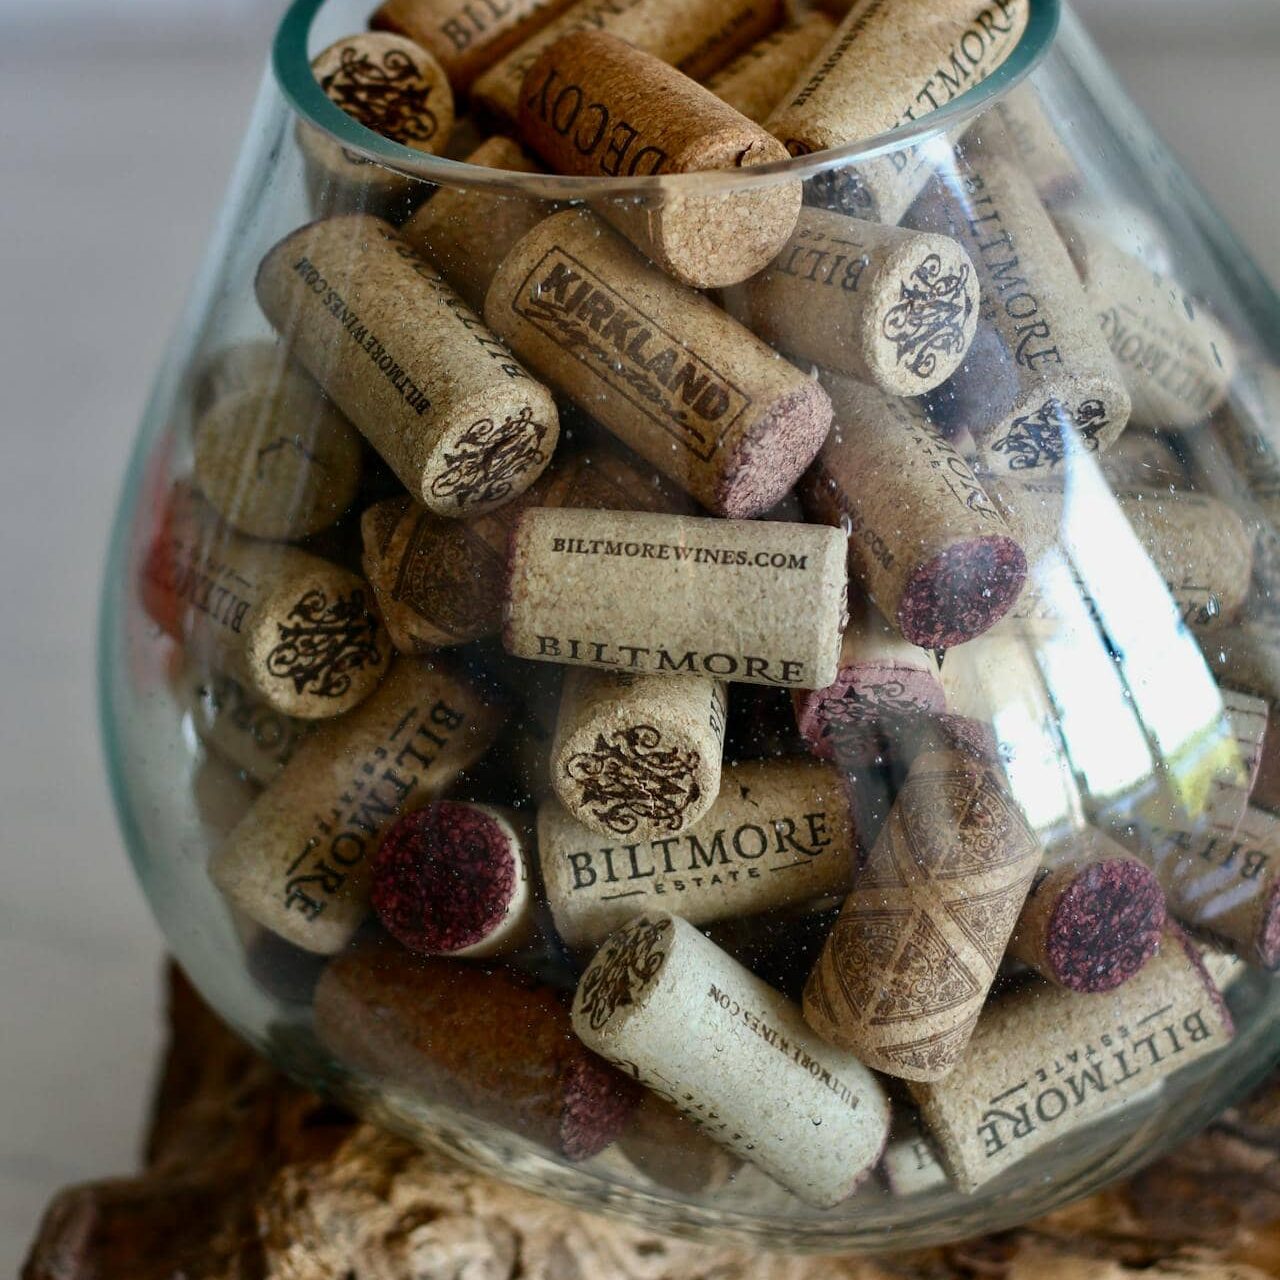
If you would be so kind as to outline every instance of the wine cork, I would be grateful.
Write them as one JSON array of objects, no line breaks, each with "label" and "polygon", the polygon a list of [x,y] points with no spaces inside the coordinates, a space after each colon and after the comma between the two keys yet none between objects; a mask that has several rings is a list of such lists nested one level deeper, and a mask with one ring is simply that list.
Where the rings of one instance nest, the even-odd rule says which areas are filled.
[{"label": "wine cork", "polygon": [[[428,50],[398,34],[367,32],[347,36],[325,49],[311,64],[312,73],[329,100],[366,128],[396,143],[429,154],[443,154],[452,130],[455,113],[453,94],[443,68]],[[372,162],[351,151],[322,130],[299,119],[296,136],[306,163],[306,180],[313,209],[330,213],[345,211],[389,212],[401,201],[426,194],[426,186],[393,169]]]},{"label": "wine cork", "polygon": [[1220,831],[1234,833],[1244,818],[1259,780],[1268,739],[1269,708],[1264,698],[1225,688],[1222,692],[1223,709],[1229,729],[1239,751],[1240,768],[1222,770],[1214,779],[1206,816],[1209,825]]},{"label": "wine cork", "polygon": [[574,0],[448,0],[383,0],[370,19],[370,26],[376,30],[395,32],[430,51],[447,73],[450,84],[459,92],[465,91],[482,72],[570,6]]},{"label": "wine cork", "polygon": [[422,954],[477,958],[503,954],[524,945],[533,934],[532,897],[528,881],[526,838],[517,814],[485,805],[438,801],[395,822],[387,832],[371,865],[371,903],[386,931],[408,949]]},{"label": "wine cork", "polygon": [[[739,169],[786,160],[786,150],[769,133],[666,62],[607,33],[585,31],[566,35],[544,49],[523,79],[518,119],[523,140],[559,173],[589,177],[645,176]],[[804,194],[800,181],[791,181],[715,196],[659,193],[650,197],[596,201],[594,208],[666,273],[697,289],[737,284],[758,272],[778,254],[794,230]]]},{"label": "wine cork", "polygon": [[382,835],[399,815],[439,795],[488,750],[503,724],[504,713],[443,664],[398,658],[377,692],[353,713],[314,732],[213,857],[209,870],[216,884],[245,914],[305,950],[329,955],[343,950],[370,912],[370,860]]},{"label": "wine cork", "polygon": [[725,1188],[743,1163],[730,1152],[709,1138],[670,1103],[653,1092],[645,1091],[617,1145],[622,1154],[649,1180],[685,1196],[704,1195]]},{"label": "wine cork", "polygon": [[1280,963],[1280,819],[1251,806],[1234,831],[1215,828],[1176,830],[1142,826],[1126,843],[1152,867],[1166,893],[1170,912],[1183,923],[1226,941],[1250,963],[1274,970]]},{"label": "wine cork", "polygon": [[661,835],[677,835],[699,821],[715,801],[720,789],[724,735],[728,698],[724,684],[702,676],[641,676],[575,669],[566,674],[551,757],[551,778],[558,798],[576,820],[597,834],[646,840]]},{"label": "wine cork", "polygon": [[822,12],[809,12],[794,23],[778,29],[757,42],[706,80],[706,87],[741,114],[758,123],[762,122],[770,115],[784,95],[788,87],[824,46],[834,32],[836,24]]},{"label": "wine cork", "polygon": [[1136,427],[1129,427],[1098,461],[1104,475],[1115,489],[1141,488],[1185,489],[1188,484],[1188,471],[1185,462],[1168,439],[1160,434]]},{"label": "wine cork", "polygon": [[1188,297],[1175,283],[1116,246],[1088,222],[1068,215],[1058,219],[1063,238],[1080,274],[1087,297],[1122,374],[1132,402],[1131,422],[1145,427],[1186,430],[1206,420],[1224,401],[1239,364],[1230,335],[1211,313]]},{"label": "wine cork", "polygon": [[589,212],[569,209],[546,220],[513,248],[495,277],[484,310],[489,324],[559,391],[716,515],[747,519],[769,509],[790,490],[816,454],[831,425],[829,397],[815,381],[791,365],[704,296],[665,277]]},{"label": "wine cork", "polygon": [[178,684],[178,696],[199,739],[261,786],[269,784],[291,759],[310,727],[306,722],[282,714],[269,706],[229,675],[205,669],[197,662],[188,662],[182,670]]},{"label": "wine cork", "polygon": [[500,631],[508,538],[521,512],[532,506],[668,511],[679,509],[680,500],[645,467],[598,449],[558,462],[519,498],[499,509],[472,519],[443,519],[405,497],[389,499],[367,510],[362,520],[364,571],[372,586],[393,644],[403,653],[420,653],[469,642]]},{"label": "wine cork", "polygon": [[[409,218],[399,232],[414,251],[437,266],[446,279],[473,310],[480,313],[490,283],[507,251],[549,213],[551,207],[547,202],[511,193],[464,185],[442,187]],[[494,135],[465,157],[468,164],[526,174],[540,172],[539,166],[515,141]]]},{"label": "wine cork", "polygon": [[851,620],[844,634],[835,682],[822,690],[793,693],[798,727],[810,749],[821,759],[834,759],[844,768],[868,765],[880,752],[886,731],[897,722],[917,716],[941,715],[946,706],[935,655],[902,639],[875,610],[865,609]]},{"label": "wine cork", "polygon": [[881,1167],[886,1184],[891,1194],[897,1197],[907,1197],[945,1188],[948,1184],[948,1177],[926,1137],[917,1132],[891,1141],[886,1148]]},{"label": "wine cork", "polygon": [[781,0],[581,0],[482,74],[473,85],[473,101],[497,117],[515,120],[518,113],[523,82],[531,68],[546,49],[565,36],[581,32],[605,31],[675,67],[695,80],[704,79],[779,24],[783,8]]},{"label": "wine cork", "polygon": [[267,382],[218,398],[201,417],[195,427],[193,477],[198,488],[220,516],[239,531],[258,538],[292,540],[314,535],[334,523],[354,502],[361,478],[362,446],[359,435],[305,374],[287,367]]},{"label": "wine cork", "polygon": [[357,215],[318,221],[291,234],[270,251],[259,269],[255,288],[264,313],[291,344],[294,354],[384,459],[413,496],[440,515],[460,516],[488,511],[521,494],[547,466],[558,439],[558,417],[550,393],[526,372],[430,265],[416,255],[389,225],[375,218]]},{"label": "wine cork", "polygon": [[1226,627],[1202,634],[1201,645],[1206,661],[1222,686],[1257,696],[1265,700],[1273,707],[1280,702],[1280,629],[1266,623],[1247,621],[1239,625]]},{"label": "wine cork", "polygon": [[1026,558],[1004,518],[992,504],[969,467],[933,425],[919,405],[845,378],[827,380],[835,403],[837,424],[805,482],[802,494],[810,517],[842,528],[847,532],[850,572],[884,615],[912,643],[935,649],[961,644],[993,626],[1017,600],[1025,580]]},{"label": "wine cork", "polygon": [[1166,921],[1165,895],[1157,878],[1149,868],[1100,831],[1088,827],[1046,855],[1046,864],[1037,874],[1008,944],[1007,955],[1028,965],[1056,985],[1085,995],[1111,991],[1130,980],[1156,953]]},{"label": "wine cork", "polygon": [[580,824],[557,800],[544,803],[538,814],[538,846],[543,881],[558,933],[571,948],[595,944],[641,911],[669,909],[695,925],[749,915],[845,892],[851,881],[857,850],[848,796],[836,771],[812,761],[785,759],[727,766],[717,801],[700,821],[679,835],[643,839],[601,836]]},{"label": "wine cork", "polygon": [[296,368],[290,360],[287,348],[276,339],[259,338],[239,341],[216,350],[198,365],[192,377],[190,402],[193,421],[197,421],[218,401],[224,397],[263,386],[272,387],[286,379]]},{"label": "wine cork", "polygon": [[961,1058],[1043,854],[1039,842],[993,768],[954,750],[918,756],[880,836],[843,907],[804,993],[805,1019],[823,1039],[852,1052],[872,1068],[909,1080],[940,1080],[950,1073]]},{"label": "wine cork", "polygon": [[1048,108],[1037,84],[1027,81],[997,99],[988,112],[968,134],[969,144],[1003,156],[1021,168],[1032,180],[1042,200],[1050,207],[1063,204],[1079,193],[1084,185],[1084,178],[1051,114],[1071,126],[1075,121],[1064,117],[1059,105]]},{"label": "wine cork", "polygon": [[142,568],[142,589],[147,610],[162,627],[185,642],[193,656],[236,678],[275,711],[307,721],[338,716],[361,703],[379,684],[390,660],[391,648],[373,609],[372,593],[361,577],[293,546],[252,541],[221,526],[204,502],[180,487],[174,494]]},{"label": "wine cork", "polygon": [[844,539],[834,530],[805,525],[711,519],[648,513],[531,509],[522,514],[511,536],[504,630],[504,647],[516,657],[656,675],[683,674],[783,687],[822,688],[835,679],[847,590]]},{"label": "wine cork", "polygon": [[413,956],[385,939],[365,939],[329,963],[316,989],[315,1032],[330,1053],[348,1068],[413,1097],[509,1129],[573,1161],[588,1159],[611,1144],[624,1128],[638,1097],[633,1085],[574,1038],[565,1005],[554,988],[510,969],[492,969],[448,959]]},{"label": "wine cork", "polygon": [[962,1191],[972,1193],[1017,1162],[1148,1093],[1153,1084],[1226,1045],[1234,1034],[1231,1018],[1191,943],[1174,928],[1168,929],[1155,959],[1112,997],[1097,999],[1039,983],[994,1001],[984,1013],[957,1070],[943,1081],[914,1086],[912,1091],[947,1170]]},{"label": "wine cork", "polygon": [[1213,437],[1222,447],[1236,483],[1250,497],[1273,528],[1280,528],[1280,440],[1275,433],[1275,422],[1280,420],[1280,367],[1259,363],[1242,371],[1237,392],[1219,411],[1211,427]]},{"label": "wine cork", "polygon": [[206,840],[214,842],[223,840],[251,808],[261,791],[258,785],[221,755],[209,754],[197,764],[191,775],[191,798]]},{"label": "wine cork", "polygon": [[947,380],[962,363],[977,330],[979,301],[977,277],[967,252],[952,238],[858,220],[821,209],[805,209],[791,239],[772,263],[745,287],[746,303],[753,329],[770,344],[800,361],[811,361],[903,397],[924,394]]},{"label": "wine cork", "polygon": [[736,1155],[754,1164],[806,1203],[825,1208],[847,1199],[875,1166],[887,1141],[890,1106],[878,1082],[855,1058],[820,1042],[804,1024],[798,1008],[729,957],[684,920],[664,913],[643,914],[607,941],[581,977],[571,1013],[574,1030],[586,1045],[639,1079]]},{"label": "wine cork", "polygon": [[[794,156],[807,155],[871,138],[923,118],[989,76],[1015,49],[1027,25],[1028,0],[862,0],[852,7],[832,37],[801,75],[766,124]],[[923,188],[933,170],[929,146],[918,145],[854,166],[834,170],[815,185],[820,200],[867,219],[895,225]]]},{"label": "wine cork", "polygon": [[943,417],[968,427],[993,472],[1020,472],[1054,469],[1072,447],[1087,451],[1105,450],[1123,431],[1130,417],[1130,401],[1123,378],[1101,332],[1071,260],[1029,177],[1000,157],[973,154],[961,170],[939,175],[911,216],[911,226],[955,236],[974,260],[982,295],[981,322],[967,360],[934,399]]}]

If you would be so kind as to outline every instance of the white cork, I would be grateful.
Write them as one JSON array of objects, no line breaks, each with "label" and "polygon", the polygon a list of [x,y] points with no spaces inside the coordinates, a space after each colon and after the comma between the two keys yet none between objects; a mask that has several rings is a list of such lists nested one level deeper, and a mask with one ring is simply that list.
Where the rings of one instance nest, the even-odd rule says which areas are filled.
[{"label": "white cork", "polygon": [[806,1202],[823,1208],[846,1200],[873,1169],[887,1140],[891,1109],[880,1084],[855,1058],[821,1043],[804,1024],[797,1007],[728,956],[684,920],[662,913],[643,915],[603,945],[581,978],[572,1011],[573,1028],[584,1043],[667,1099],[711,1137],[756,1166]]},{"label": "white cork", "polygon": [[538,848],[546,895],[560,936],[572,947],[595,944],[643,910],[669,910],[696,924],[751,915],[843,894],[849,888],[857,856],[849,795],[837,770],[809,760],[785,759],[735,764],[725,768],[719,798],[702,820],[680,835],[643,839],[624,836],[605,839],[576,821],[557,800],[545,801],[538,814]]}]

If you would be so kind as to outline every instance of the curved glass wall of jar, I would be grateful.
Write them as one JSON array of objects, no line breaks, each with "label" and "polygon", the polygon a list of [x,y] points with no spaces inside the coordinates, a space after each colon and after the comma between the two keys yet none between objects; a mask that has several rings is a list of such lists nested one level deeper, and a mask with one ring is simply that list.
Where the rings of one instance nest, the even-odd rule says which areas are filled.
[{"label": "curved glass wall of jar", "polygon": [[[100,687],[109,766],[129,850],[174,953],[215,1009],[292,1074],[385,1124],[518,1184],[673,1231],[789,1248],[898,1250],[1011,1226],[1137,1168],[1208,1121],[1272,1064],[1280,1002],[1269,972],[1280,959],[1280,597],[1276,596],[1280,383],[1276,296],[1117,86],[1069,12],[996,0],[959,64],[948,56],[917,101],[940,109],[870,144],[716,172],[650,177],[641,137],[550,78],[532,77],[519,128],[503,113],[503,76],[468,80],[468,99],[386,60],[308,65],[367,24],[366,5],[304,0],[286,18],[207,266],[153,393],[122,501],[105,584]],[[786,108],[783,78],[743,86],[743,17],[701,33],[702,79],[740,110],[725,144],[742,155]],[[601,178],[548,174],[564,146],[599,152]],[[967,77],[1004,33],[1010,42],[986,80]]]}]

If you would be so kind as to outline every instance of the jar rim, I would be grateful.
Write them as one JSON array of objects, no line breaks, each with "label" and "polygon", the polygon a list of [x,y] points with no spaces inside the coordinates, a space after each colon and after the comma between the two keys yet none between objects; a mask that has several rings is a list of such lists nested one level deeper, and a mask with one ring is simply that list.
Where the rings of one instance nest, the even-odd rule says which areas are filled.
[{"label": "jar rim", "polygon": [[1014,88],[1034,70],[1052,45],[1061,21],[1062,0],[1029,0],[1028,23],[1014,51],[994,72],[943,107],[910,124],[841,147],[742,169],[618,178],[533,174],[490,168],[415,150],[370,130],[331,101],[311,73],[309,49],[313,24],[327,0],[293,0],[277,29],[272,52],[272,69],[278,86],[299,119],[362,158],[405,175],[444,186],[485,188],[543,200],[582,200],[653,194],[706,195],[748,191],[812,177],[845,165],[861,163],[934,139],[973,117]]}]

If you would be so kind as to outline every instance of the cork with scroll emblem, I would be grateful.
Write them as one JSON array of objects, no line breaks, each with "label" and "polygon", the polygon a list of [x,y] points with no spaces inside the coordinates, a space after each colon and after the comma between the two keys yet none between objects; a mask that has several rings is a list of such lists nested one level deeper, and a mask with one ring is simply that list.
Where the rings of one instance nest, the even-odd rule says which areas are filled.
[{"label": "cork with scroll emblem", "polygon": [[876,1078],[853,1056],[823,1043],[806,1026],[797,1007],[680,918],[652,911],[609,938],[582,975],[572,1007],[572,1027],[584,1044],[671,1102],[710,1137],[759,1168],[807,1203],[824,1208],[846,1200],[876,1165],[888,1139],[890,1104]]},{"label": "cork with scroll emblem", "polygon": [[821,209],[805,209],[793,235],[776,259],[744,287],[744,305],[754,332],[786,354],[868,382],[895,396],[921,395],[944,383],[960,366],[977,330],[979,303],[978,280],[968,253],[952,238],[864,221]]},{"label": "cork with scroll emblem", "polygon": [[910,1081],[944,1079],[961,1059],[1041,860],[1043,849],[994,767],[957,751],[926,752],[916,759],[883,830],[842,909],[804,991],[805,1020],[825,1039],[853,1053],[872,1068]]},{"label": "cork with scroll emblem", "polygon": [[406,497],[388,499],[366,510],[362,522],[364,567],[394,646],[403,653],[418,653],[470,642],[500,630],[507,541],[520,513],[530,507],[575,507],[620,510],[677,511],[691,504],[644,465],[601,449],[560,460],[518,499],[486,515],[460,520],[442,519]]},{"label": "cork with scroll emblem", "polygon": [[715,802],[720,790],[724,734],[728,701],[726,686],[713,678],[694,676],[642,676],[575,669],[566,673],[551,754],[551,779],[559,799],[581,824],[600,834],[641,839],[677,834],[696,823]]},{"label": "cork with scroll emblem", "polygon": [[809,12],[794,23],[778,29],[757,42],[705,81],[707,87],[723,101],[753,121],[762,122],[769,116],[798,74],[808,65],[834,32],[835,25],[831,18],[821,12]]},{"label": "cork with scroll emblem", "polygon": [[[579,32],[563,37],[545,49],[524,78],[518,120],[522,139],[559,173],[595,178],[678,175],[715,171],[748,171],[754,166],[785,161],[788,153],[772,135],[667,63],[605,32]],[[804,194],[800,181],[788,178],[712,195],[675,189],[594,199],[593,208],[666,273],[696,289],[729,286],[753,276],[783,248],[795,227]]]},{"label": "cork with scroll emblem", "polygon": [[547,467],[558,440],[558,415],[550,392],[530,375],[428,262],[418,256],[389,224],[370,216],[354,215],[312,223],[290,234],[269,252],[258,270],[256,289],[260,306],[301,363],[379,453],[412,495],[437,514],[455,517],[483,514],[520,495]]},{"label": "cork with scroll emblem", "polygon": [[820,448],[831,425],[831,401],[818,383],[785,360],[707,298],[662,274],[593,214],[575,208],[550,217],[515,246],[496,275],[484,307],[487,321],[533,368],[633,450],[717,515],[746,520],[768,510],[788,493]]},{"label": "cork with scroll emblem", "polygon": [[1068,253],[1030,178],[1009,162],[980,148],[969,149],[962,164],[940,171],[906,221],[915,228],[954,236],[967,249],[977,271],[982,298],[978,331],[964,364],[933,397],[932,407],[942,421],[969,429],[991,471],[1018,474],[1053,471],[1072,448],[1088,452],[1104,451],[1124,430],[1132,412],[1129,393]]},{"label": "cork with scroll emblem", "polygon": [[165,631],[183,641],[191,661],[235,677],[276,712],[303,720],[329,719],[349,711],[374,692],[391,659],[391,647],[376,615],[372,593],[363,578],[292,545],[248,539],[219,522],[206,502],[183,483],[175,487],[142,565],[140,586],[146,611]]}]

